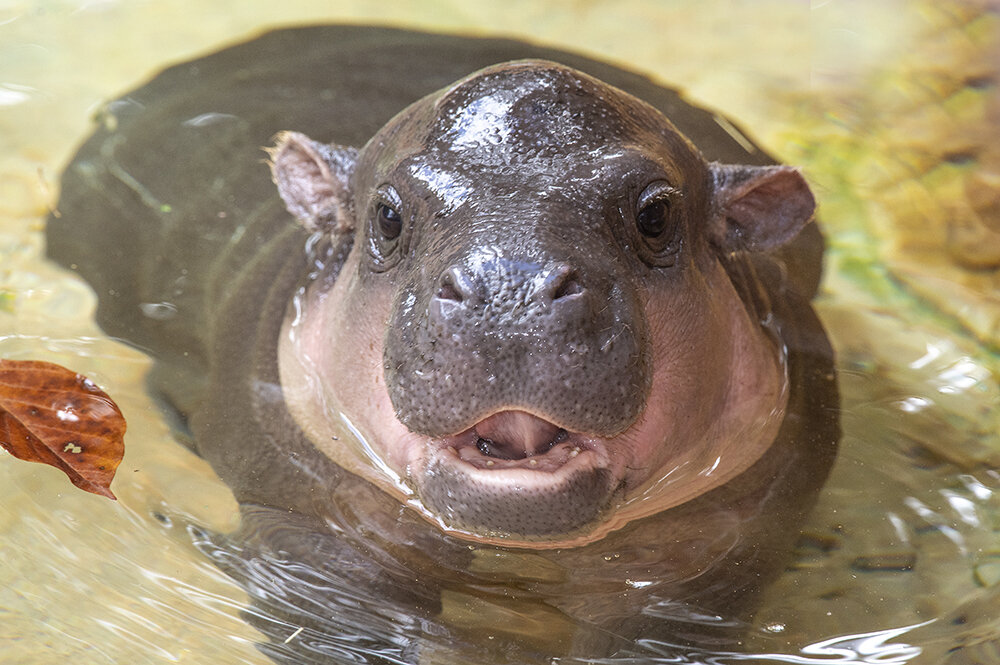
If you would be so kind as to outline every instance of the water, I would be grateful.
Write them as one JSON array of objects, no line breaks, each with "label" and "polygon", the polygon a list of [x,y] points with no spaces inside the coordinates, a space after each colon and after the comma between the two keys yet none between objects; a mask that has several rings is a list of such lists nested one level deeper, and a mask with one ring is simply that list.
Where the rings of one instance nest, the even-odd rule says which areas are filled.
[{"label": "water", "polygon": [[[235,502],[207,465],[175,443],[142,389],[146,358],[104,336],[91,321],[94,298],[78,280],[41,261],[41,221],[56,198],[57,177],[101,102],[137,84],[162,66],[283,24],[338,20],[384,21],[415,27],[510,34],[589,53],[650,73],[738,120],[784,160],[805,165],[820,197],[831,246],[827,281],[818,306],[839,354],[845,411],[842,454],[813,517],[805,528],[794,563],[773,588],[748,637],[753,655],[692,653],[694,661],[985,663],[1000,661],[1000,539],[998,383],[995,271],[963,272],[953,268],[936,228],[969,206],[960,184],[981,164],[954,158],[959,148],[986,144],[977,109],[989,86],[974,82],[968,94],[941,81],[981,77],[997,19],[969,3],[731,2],[578,2],[555,6],[524,2],[470,4],[440,0],[432,3],[241,3],[238,15],[224,2],[37,2],[0,5],[0,356],[57,361],[89,375],[118,400],[129,422],[127,454],[114,485],[119,503],[80,493],[56,470],[3,459],[0,465],[0,663],[267,663],[252,645],[261,636],[240,617],[248,597],[190,544],[183,517],[222,532],[236,527]],[[913,263],[923,266],[924,279],[906,278]],[[665,647],[649,642],[638,649],[648,657]],[[926,241],[898,233],[907,225]]]}]

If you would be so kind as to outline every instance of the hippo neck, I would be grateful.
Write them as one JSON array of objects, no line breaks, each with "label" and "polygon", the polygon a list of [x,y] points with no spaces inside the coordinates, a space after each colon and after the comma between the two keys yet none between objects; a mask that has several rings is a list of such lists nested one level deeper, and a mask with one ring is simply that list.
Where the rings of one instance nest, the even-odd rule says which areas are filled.
[{"label": "hippo neck", "polygon": [[192,421],[192,429],[197,442],[211,441],[213,445],[198,449],[242,503],[257,503],[310,512],[308,486],[328,490],[342,480],[344,473],[315,450],[289,415],[279,376],[277,354],[278,336],[295,293],[301,289],[303,276],[319,262],[335,277],[345,254],[338,245],[311,243],[298,226],[290,225],[268,242],[267,248],[230,283],[217,307],[219,325],[213,328],[208,341],[211,369],[203,407]]}]

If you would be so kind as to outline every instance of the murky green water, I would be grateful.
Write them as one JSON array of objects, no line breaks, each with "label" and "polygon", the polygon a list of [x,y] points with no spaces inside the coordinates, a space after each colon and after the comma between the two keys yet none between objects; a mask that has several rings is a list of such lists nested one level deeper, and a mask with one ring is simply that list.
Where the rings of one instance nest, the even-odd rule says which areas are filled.
[{"label": "murky green water", "polygon": [[845,411],[842,456],[801,541],[794,564],[772,590],[748,649],[773,662],[1000,663],[1000,392],[996,351],[1000,343],[996,267],[957,268],[948,228],[952,220],[986,219],[979,246],[990,249],[989,187],[1000,159],[987,147],[996,125],[996,16],[985,3],[738,1],[423,2],[153,2],[0,2],[0,357],[49,359],[88,374],[118,399],[130,424],[126,456],[114,485],[119,503],[83,494],[52,469],[0,458],[0,663],[266,663],[252,645],[259,636],[239,617],[247,596],[192,548],[183,533],[151,516],[161,510],[223,531],[235,525],[235,502],[206,465],[174,442],[142,388],[148,361],[139,353],[106,338],[91,321],[94,297],[83,283],[42,261],[41,222],[56,199],[58,175],[102,102],[138,84],[161,67],[281,25],[334,21],[373,22],[467,33],[513,35],[609,59],[683,88],[694,98],[735,118],[785,161],[804,165],[817,190],[831,247],[826,285],[818,307],[838,350]]}]

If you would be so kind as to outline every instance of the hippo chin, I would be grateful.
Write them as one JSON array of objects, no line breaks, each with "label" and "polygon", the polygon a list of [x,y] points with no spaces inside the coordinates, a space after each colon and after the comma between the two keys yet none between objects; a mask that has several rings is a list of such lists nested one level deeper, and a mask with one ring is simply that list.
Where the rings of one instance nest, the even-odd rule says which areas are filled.
[{"label": "hippo chin", "polygon": [[[550,541],[596,537],[628,521],[670,508],[725,483],[751,466],[772,444],[786,410],[787,386],[781,337],[741,295],[725,265],[741,255],[772,250],[792,239],[813,216],[814,200],[801,174],[789,167],[709,164],[661,113],[628,94],[568,67],[545,61],[516,61],[481,70],[403,109],[361,149],[320,143],[297,133],[284,133],[271,151],[273,177],[288,208],[309,230],[350,248],[343,263],[305,286],[286,318],[279,343],[281,382],[292,414],[311,440],[340,465],[389,491],[414,496],[422,512],[450,529],[485,539]],[[345,414],[363,446],[342,445]]]}]

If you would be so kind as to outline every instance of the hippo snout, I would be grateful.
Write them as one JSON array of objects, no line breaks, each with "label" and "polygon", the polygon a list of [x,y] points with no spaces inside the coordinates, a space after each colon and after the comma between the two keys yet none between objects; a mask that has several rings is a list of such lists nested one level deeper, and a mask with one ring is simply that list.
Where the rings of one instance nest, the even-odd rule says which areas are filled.
[{"label": "hippo snout", "polygon": [[634,294],[626,292],[607,271],[587,272],[585,260],[523,258],[491,248],[469,253],[445,267],[431,283],[408,291],[426,293],[424,304],[403,297],[394,309],[384,349],[387,388],[398,417],[410,430],[431,436],[448,436],[468,429],[494,413],[515,410],[527,411],[566,430],[606,436],[628,429],[643,410],[649,377],[642,336],[646,327]]}]

